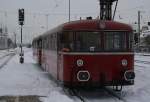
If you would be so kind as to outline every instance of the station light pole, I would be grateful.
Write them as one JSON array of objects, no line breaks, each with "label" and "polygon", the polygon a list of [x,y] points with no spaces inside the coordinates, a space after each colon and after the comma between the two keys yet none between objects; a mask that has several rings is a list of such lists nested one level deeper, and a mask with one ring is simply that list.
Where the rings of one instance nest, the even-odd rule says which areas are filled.
[{"label": "station light pole", "polygon": [[69,23],[70,21],[70,0],[69,1]]}]

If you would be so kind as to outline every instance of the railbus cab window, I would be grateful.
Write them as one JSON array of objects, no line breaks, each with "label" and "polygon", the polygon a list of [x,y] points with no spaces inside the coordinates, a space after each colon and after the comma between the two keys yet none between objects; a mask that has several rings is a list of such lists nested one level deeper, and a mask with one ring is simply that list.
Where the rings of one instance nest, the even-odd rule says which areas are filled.
[{"label": "railbus cab window", "polygon": [[107,51],[125,51],[127,48],[127,44],[126,33],[124,32],[104,32],[105,40],[105,44],[104,49]]},{"label": "railbus cab window", "polygon": [[101,49],[101,37],[100,32],[64,32],[64,33],[60,35],[60,41],[61,49],[63,48],[67,48],[70,50],[68,51],[75,52],[93,52],[100,51]]},{"label": "railbus cab window", "polygon": [[66,31],[66,32],[61,33],[59,38],[60,40],[60,45],[59,49],[66,48],[68,52],[95,52],[112,51],[118,52],[121,51],[127,51],[132,46],[129,46],[131,42],[129,38],[131,34],[127,32],[119,31],[115,31],[97,32],[92,31],[86,32],[88,31],[69,32]]},{"label": "railbus cab window", "polygon": [[100,32],[76,32],[75,40],[75,44],[76,46],[75,47],[76,51],[80,51],[83,52],[81,51],[86,52],[96,52],[101,51],[101,37]]},{"label": "railbus cab window", "polygon": [[60,50],[67,49],[68,49],[68,51],[75,49],[73,47],[74,42],[73,37],[73,32],[63,32],[64,33],[61,33],[59,38],[60,40],[59,41],[60,45],[59,43],[59,48]]}]

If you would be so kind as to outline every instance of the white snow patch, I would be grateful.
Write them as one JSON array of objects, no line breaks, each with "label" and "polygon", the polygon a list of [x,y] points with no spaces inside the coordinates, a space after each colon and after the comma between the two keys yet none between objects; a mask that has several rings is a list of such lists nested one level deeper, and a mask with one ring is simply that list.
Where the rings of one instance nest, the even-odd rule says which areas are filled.
[{"label": "white snow patch", "polygon": [[54,92],[49,93],[48,97],[44,98],[40,98],[41,101],[44,102],[74,102],[72,99],[65,95],[57,91],[52,91]]},{"label": "white snow patch", "polygon": [[55,90],[55,87],[57,90],[57,87],[55,83],[49,79],[47,73],[42,70],[41,69],[36,63],[33,59],[32,54],[32,50],[30,49],[24,49],[26,53],[24,54],[25,62],[22,64],[19,63],[19,55],[14,56],[10,62],[1,69],[0,70],[0,96],[11,95],[11,96],[24,95],[34,95],[43,96],[47,96],[47,95],[51,90]]},{"label": "white snow patch", "polygon": [[[19,61],[19,54],[18,54],[12,58],[9,63],[8,63],[1,69],[0,70],[0,96],[14,96],[33,95],[42,96],[44,96],[39,99],[43,102],[77,102],[81,101],[72,97],[66,96],[61,87],[57,86],[57,84],[50,80],[50,79],[47,74],[49,73],[43,71],[37,64],[32,55],[32,49],[24,49],[25,54],[24,55],[25,60],[24,64],[20,64]],[[135,80],[135,85],[131,86],[127,86],[123,88],[123,94],[124,100],[125,98],[127,102],[149,102],[150,98],[150,80],[149,82],[150,76],[150,64],[138,63],[135,62],[135,71],[136,75]],[[96,95],[87,95],[88,102],[123,102],[120,100],[118,100],[110,96],[103,95],[98,93],[94,94]],[[150,56],[143,56],[143,54],[136,54],[135,56],[135,60],[150,61]],[[8,53],[8,51],[0,51],[0,56],[2,56]],[[1,60],[0,59],[0,64],[5,61]],[[140,67],[140,66],[144,66],[145,67]],[[17,50],[17,52],[21,52],[19,51]]]}]

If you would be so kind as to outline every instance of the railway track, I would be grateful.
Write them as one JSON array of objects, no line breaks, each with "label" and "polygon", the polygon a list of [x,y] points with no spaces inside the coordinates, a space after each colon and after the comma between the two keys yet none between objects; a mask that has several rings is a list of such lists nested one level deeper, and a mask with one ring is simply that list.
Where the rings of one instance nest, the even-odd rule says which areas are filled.
[{"label": "railway track", "polygon": [[7,53],[7,54],[0,56],[0,59],[4,59],[3,58],[10,55],[11,54],[13,53],[11,52],[12,53]]},{"label": "railway track", "polygon": [[71,90],[74,95],[75,96],[81,100],[81,102],[86,102],[85,98],[80,94],[78,90],[73,89]]},{"label": "railway track", "polygon": [[[150,61],[145,61],[139,60],[135,60],[135,66],[138,67],[143,68],[147,68],[147,65],[150,65]],[[140,64],[140,65],[139,66],[139,64]]]},{"label": "railway track", "polygon": [[[69,88],[65,89],[66,92],[64,93],[66,93],[70,96],[74,96],[78,98],[81,102],[92,102],[93,100],[85,98],[87,97],[81,94],[83,93],[80,93],[80,90],[72,89],[67,89]],[[104,87],[105,88],[102,88],[101,92],[105,92],[108,94],[105,96],[110,95],[107,97],[111,96],[113,100],[114,98],[116,100],[117,99],[121,101],[122,102],[127,102],[123,97],[120,91],[119,93],[115,91],[112,89]]]},{"label": "railway track", "polygon": [[139,60],[135,60],[136,63],[149,64],[150,64],[150,61],[145,61]]},{"label": "railway track", "polygon": [[124,102],[127,102],[123,97],[121,94],[121,92],[118,93],[112,89],[105,87],[102,89],[105,91],[110,95]]},{"label": "railway track", "polygon": [[13,52],[9,53],[0,57],[0,60],[2,60],[7,57],[8,57],[2,64],[1,62],[0,69],[4,67],[11,59],[15,54],[16,53],[11,53]]},{"label": "railway track", "polygon": [[72,97],[74,96],[78,98],[81,102],[86,102],[85,98],[80,94],[78,90],[74,89],[66,88],[67,87],[63,88],[63,91],[68,95]]}]

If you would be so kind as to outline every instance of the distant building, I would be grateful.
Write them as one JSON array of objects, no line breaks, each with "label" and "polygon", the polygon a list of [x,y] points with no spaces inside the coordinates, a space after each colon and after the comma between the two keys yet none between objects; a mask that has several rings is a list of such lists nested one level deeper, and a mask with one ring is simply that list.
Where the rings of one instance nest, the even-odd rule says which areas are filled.
[{"label": "distant building", "polygon": [[149,36],[150,36],[150,32],[149,28],[150,28],[148,25],[145,25],[141,26],[140,33],[140,42],[138,42],[139,33],[138,32],[138,24],[136,23],[132,24],[131,25],[133,29],[134,35],[135,46],[134,44],[134,47],[135,51],[140,52],[150,52],[150,44],[148,44],[148,41],[150,41]]},{"label": "distant building", "polygon": [[142,32],[140,38],[147,37],[149,34],[150,36],[150,30],[145,30],[143,31]]},{"label": "distant building", "polygon": [[143,25],[141,31],[145,31],[149,30],[149,29],[148,25],[144,25],[144,27]]}]

